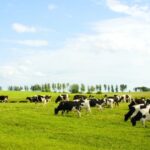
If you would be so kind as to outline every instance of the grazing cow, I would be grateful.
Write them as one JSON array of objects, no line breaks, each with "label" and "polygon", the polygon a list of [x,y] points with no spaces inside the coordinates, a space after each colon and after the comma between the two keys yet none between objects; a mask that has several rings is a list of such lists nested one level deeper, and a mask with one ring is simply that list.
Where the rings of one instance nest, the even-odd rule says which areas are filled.
[{"label": "grazing cow", "polygon": [[48,102],[51,100],[52,96],[47,95],[43,96],[45,97],[47,103]]},{"label": "grazing cow", "polygon": [[0,102],[8,102],[8,96],[1,95],[0,98]]},{"label": "grazing cow", "polygon": [[60,95],[56,98],[55,103],[63,101],[69,101],[69,97],[68,94],[62,94]]},{"label": "grazing cow", "polygon": [[87,96],[83,95],[74,95],[73,100],[78,99],[82,100],[87,99]]},{"label": "grazing cow", "polygon": [[139,111],[138,111],[136,115],[131,118],[132,127],[133,126],[135,126],[137,121],[140,121],[141,119],[143,126],[144,127],[145,127],[145,123],[147,120],[150,121],[150,104],[142,106],[141,107]]},{"label": "grazing cow", "polygon": [[59,111],[63,111],[62,112],[63,115],[65,111],[66,112],[68,113],[69,111],[76,110],[78,114],[79,117],[81,117],[81,113],[80,112],[81,108],[86,108],[88,112],[89,111],[90,111],[89,101],[87,100],[78,100],[80,101],[74,100],[76,101],[61,101],[58,106],[54,111],[55,115],[57,115]]},{"label": "grazing cow", "polygon": [[25,98],[31,102],[40,103],[44,103],[45,104],[50,100],[51,96],[46,95],[46,96],[37,95],[32,97],[29,97]]},{"label": "grazing cow", "polygon": [[139,110],[145,106],[149,105],[150,104],[150,100],[148,100],[148,99],[144,101],[143,99],[134,99],[136,100],[132,100],[132,101],[129,105],[129,110],[124,116],[124,121],[127,121],[131,116],[131,118],[135,116],[138,112]]},{"label": "grazing cow", "polygon": [[133,106],[139,104],[144,104],[145,103],[145,99],[143,98],[139,99],[133,99],[128,106],[129,108],[129,109]]},{"label": "grazing cow", "polygon": [[120,96],[120,101],[125,102],[131,102],[132,99],[131,96],[126,94],[127,95],[124,95]]},{"label": "grazing cow", "polygon": [[115,106],[119,106],[119,101],[120,103],[119,98],[120,97],[116,95],[112,96],[109,96],[109,97],[106,95],[104,95],[104,98],[105,104],[111,108],[115,107],[113,106],[115,103]]},{"label": "grazing cow", "polygon": [[90,99],[89,100],[90,107],[97,107],[101,110],[102,110],[102,106],[105,105],[105,101],[103,99],[99,99],[94,98]]}]

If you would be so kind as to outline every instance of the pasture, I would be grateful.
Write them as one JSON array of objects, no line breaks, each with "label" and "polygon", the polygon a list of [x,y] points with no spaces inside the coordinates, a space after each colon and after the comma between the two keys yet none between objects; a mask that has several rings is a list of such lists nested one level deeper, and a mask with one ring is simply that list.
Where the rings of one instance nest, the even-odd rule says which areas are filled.
[{"label": "pasture", "polygon": [[[0,95],[9,95],[9,101],[16,101],[25,100],[25,97],[40,94],[44,95],[45,94],[52,95],[52,101],[47,104],[48,105],[29,103],[0,103],[0,149],[3,150],[52,150],[68,150],[72,149],[76,150],[134,150],[132,149],[141,150],[149,150],[150,146],[150,122],[147,123],[147,128],[143,128],[140,121],[138,122],[136,127],[132,127],[130,121],[126,122],[123,121],[124,115],[128,110],[127,106],[128,104],[124,103],[120,104],[120,106],[113,109],[106,108],[102,111],[100,111],[96,108],[92,108],[92,113],[88,113],[84,110],[82,110],[82,117],[79,119],[76,112],[69,112],[69,114],[54,116],[54,109],[58,104],[54,103],[55,98],[58,94],[53,93],[47,94],[49,93],[17,92],[0,91]],[[134,97],[142,97],[140,96],[150,97],[150,93],[133,93]],[[94,95],[97,97],[101,97],[103,95]]]}]

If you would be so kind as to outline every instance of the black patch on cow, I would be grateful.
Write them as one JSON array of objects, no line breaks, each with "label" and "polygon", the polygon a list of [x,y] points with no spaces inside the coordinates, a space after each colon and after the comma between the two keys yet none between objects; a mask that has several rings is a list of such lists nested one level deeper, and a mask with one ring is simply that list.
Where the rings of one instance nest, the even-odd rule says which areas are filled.
[{"label": "black patch on cow", "polygon": [[145,109],[146,107],[146,105],[142,105],[141,104],[140,109]]},{"label": "black patch on cow", "polygon": [[136,114],[137,115],[132,118],[131,119],[132,126],[135,126],[136,125],[136,121],[139,121],[142,117],[142,113],[140,111]]},{"label": "black patch on cow", "polygon": [[129,112],[124,115],[124,121],[126,121],[130,118],[133,113],[134,113],[135,109],[134,107],[131,107],[129,111],[127,111]]}]

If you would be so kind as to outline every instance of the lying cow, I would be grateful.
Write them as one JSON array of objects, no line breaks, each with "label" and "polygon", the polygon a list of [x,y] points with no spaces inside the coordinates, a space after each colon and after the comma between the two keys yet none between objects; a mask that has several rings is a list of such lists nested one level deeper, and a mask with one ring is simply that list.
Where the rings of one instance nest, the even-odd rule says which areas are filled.
[{"label": "lying cow", "polygon": [[0,102],[5,102],[3,103],[8,102],[8,96],[1,95],[0,98]]}]

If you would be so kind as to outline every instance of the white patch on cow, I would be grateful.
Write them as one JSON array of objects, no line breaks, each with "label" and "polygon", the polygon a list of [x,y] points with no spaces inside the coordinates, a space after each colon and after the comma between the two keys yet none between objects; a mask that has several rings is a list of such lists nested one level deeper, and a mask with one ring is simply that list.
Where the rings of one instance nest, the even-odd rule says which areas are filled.
[{"label": "white patch on cow", "polygon": [[88,111],[86,112],[91,112],[90,103],[89,105],[89,100],[85,99],[84,102],[81,103],[81,108],[84,108]]}]

